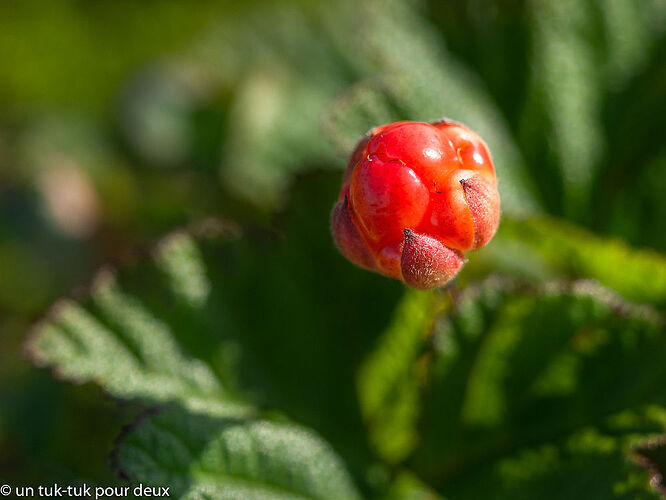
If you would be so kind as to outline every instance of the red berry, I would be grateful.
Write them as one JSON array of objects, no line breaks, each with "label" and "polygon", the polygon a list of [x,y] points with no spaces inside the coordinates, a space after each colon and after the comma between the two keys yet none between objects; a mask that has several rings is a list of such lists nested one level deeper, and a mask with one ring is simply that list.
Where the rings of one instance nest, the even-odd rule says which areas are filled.
[{"label": "red berry", "polygon": [[359,141],[348,163],[338,201],[332,213],[332,229],[335,242],[343,255],[359,266],[399,279],[416,288],[431,288],[443,285],[455,276],[465,262],[464,252],[482,247],[492,238],[499,224],[500,206],[494,167],[487,147],[478,135],[459,123],[443,120],[432,124],[403,121],[375,128]]}]

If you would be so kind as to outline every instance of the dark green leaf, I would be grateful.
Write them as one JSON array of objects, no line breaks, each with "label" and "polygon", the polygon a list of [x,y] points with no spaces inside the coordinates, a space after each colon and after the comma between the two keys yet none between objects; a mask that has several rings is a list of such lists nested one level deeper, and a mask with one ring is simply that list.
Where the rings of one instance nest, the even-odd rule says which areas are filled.
[{"label": "dark green leaf", "polygon": [[421,388],[423,374],[419,374],[417,363],[424,353],[424,347],[432,327],[432,321],[441,305],[440,292],[426,292],[411,290],[406,293],[394,314],[390,327],[382,334],[374,351],[370,353],[360,368],[358,379],[358,392],[362,413],[370,434],[370,439],[378,454],[388,462],[393,463],[401,461],[416,445],[418,438],[415,426],[419,411],[419,395]]},{"label": "dark green leaf", "polygon": [[633,306],[593,282],[578,282],[571,285],[552,284],[539,288],[493,279],[481,287],[469,287],[455,302],[453,315],[437,324],[433,340],[436,349],[430,386],[425,397],[421,441],[413,460],[414,468],[425,480],[437,485],[449,498],[532,498],[547,491],[550,498],[654,498],[641,469],[627,462],[635,441],[663,433],[666,428],[666,393],[664,389],[666,345],[662,318],[649,308]]}]

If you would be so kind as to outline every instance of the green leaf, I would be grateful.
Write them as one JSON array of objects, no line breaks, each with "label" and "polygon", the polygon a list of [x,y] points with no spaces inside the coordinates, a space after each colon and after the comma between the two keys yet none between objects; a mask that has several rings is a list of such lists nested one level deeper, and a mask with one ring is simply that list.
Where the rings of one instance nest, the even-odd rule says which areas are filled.
[{"label": "green leaf", "polygon": [[147,486],[170,486],[170,497],[189,499],[213,498],[220,499],[313,499],[350,500],[360,498],[344,465],[328,444],[311,431],[291,423],[227,418],[217,418],[189,413],[177,407],[170,407],[157,414],[143,419],[123,437],[114,454],[115,465],[125,477]]},{"label": "green leaf", "polygon": [[478,132],[490,146],[500,181],[499,187],[505,212],[525,214],[539,210],[539,203],[529,182],[529,176],[501,114],[476,75],[463,63],[446,50],[437,34],[409,3],[389,0],[367,2],[360,6],[363,23],[363,39],[359,46],[365,59],[376,66],[380,76],[366,81],[352,89],[331,105],[325,121],[335,123],[330,127],[334,140],[348,148],[372,126],[399,119],[422,121],[432,121],[445,117],[460,121]]},{"label": "green leaf", "polygon": [[424,374],[419,374],[417,363],[424,355],[424,349],[436,312],[442,307],[438,292],[425,292],[410,290],[404,296],[393,316],[390,327],[382,334],[374,350],[369,354],[360,368],[358,378],[358,392],[362,413],[370,434],[370,439],[377,453],[389,463],[396,463],[402,460],[416,445],[418,438],[415,426],[419,413],[419,395],[421,388],[421,379]]},{"label": "green leaf", "polygon": [[[35,361],[41,365],[55,366],[59,375],[79,383],[90,381],[100,384],[113,396],[130,399],[134,398],[157,402],[175,400],[193,408],[206,408],[211,412],[234,413],[247,411],[208,364],[186,353],[175,337],[172,327],[158,316],[139,298],[123,290],[115,274],[109,270],[104,270],[97,275],[91,290],[91,301],[85,306],[69,299],[62,300],[54,306],[49,320],[37,326],[28,345]],[[211,286],[203,268],[202,257],[194,239],[185,232],[173,234],[160,245],[155,255],[158,271],[173,293],[173,301],[183,308],[182,314],[191,315],[201,310],[209,295]]]},{"label": "green leaf", "polygon": [[630,305],[608,290],[591,282],[546,285],[541,287],[493,279],[478,287],[468,287],[455,302],[453,314],[438,322],[432,337],[435,350],[430,382],[422,404],[421,444],[410,461],[416,473],[450,498],[531,498],[548,493],[550,498],[655,498],[641,469],[627,460],[637,442],[663,433],[666,429],[666,366],[663,362],[666,350],[663,319],[648,307]]},{"label": "green leaf", "polygon": [[532,41],[530,86],[520,129],[520,134],[528,161],[539,166],[537,176],[551,210],[572,217],[581,215],[588,206],[592,184],[605,146],[601,120],[602,91],[601,70],[602,62],[596,53],[593,41],[598,37],[597,15],[591,1],[564,0],[556,2],[528,1],[528,17]]},{"label": "green leaf", "polygon": [[445,500],[441,496],[436,493],[411,473],[406,472],[402,472],[395,478],[386,494],[383,498],[386,500]]},{"label": "green leaf", "polygon": [[494,270],[539,279],[559,277],[594,279],[615,290],[628,299],[633,301],[650,303],[662,309],[666,306],[666,256],[650,250],[633,249],[621,240],[601,237],[565,221],[547,217],[538,217],[521,220],[504,217],[496,238],[485,248],[471,257],[471,272],[475,275]]},{"label": "green leaf", "polygon": [[[235,193],[263,208],[273,208],[284,200],[285,191],[293,174],[314,166],[343,165],[320,131],[321,114],[329,101],[349,84],[349,69],[330,46],[330,40],[318,27],[322,14],[318,8],[309,9],[281,5],[280,8],[266,8],[262,14],[239,20],[242,28],[231,27],[239,39],[230,47],[235,51],[240,51],[243,56],[238,85],[229,114],[230,127],[221,162],[222,179]],[[339,19],[339,14],[328,11],[324,14]]]},{"label": "green leaf", "polygon": [[652,17],[658,14],[658,5],[647,5],[639,0],[621,0],[616,2],[608,3],[597,0],[598,8],[603,18],[603,25],[607,51],[607,60],[605,70],[607,82],[611,88],[621,88],[631,77],[645,66],[649,56],[652,43],[657,34],[652,32],[650,25],[653,21]]},{"label": "green leaf", "polygon": [[[658,129],[662,113],[653,111],[662,108],[658,82],[653,95],[633,86],[632,80],[647,68],[652,57],[656,68],[664,65],[659,63],[660,33],[654,27],[663,17],[663,4],[630,0],[619,0],[611,3],[595,0],[580,0],[546,1],[535,0],[526,2],[526,25],[530,32],[529,61],[526,92],[518,133],[521,149],[528,163],[533,166],[532,175],[539,185],[550,212],[590,223],[598,216],[604,217],[604,211],[590,209],[600,182],[607,184],[625,176],[615,173],[622,164],[628,176],[637,176],[636,169],[645,162],[640,156],[652,144],[647,135]],[[631,109],[644,102],[648,104],[638,118],[618,115],[616,109]],[[626,183],[620,182],[615,189],[626,189]],[[602,201],[615,198],[607,194],[600,197]],[[639,146],[634,138],[639,136],[644,139]],[[644,123],[646,134],[637,129]],[[625,154],[627,147],[635,154]],[[656,82],[654,75],[647,81]]]},{"label": "green leaf", "polygon": [[163,240],[149,257],[114,271],[107,269],[100,272],[88,294],[78,301],[67,299],[56,305],[46,319],[34,329],[26,348],[40,366],[52,367],[57,375],[77,383],[95,382],[113,397],[138,400],[152,405],[173,401],[190,410],[217,415],[251,415],[262,409],[285,411],[292,419],[317,430],[349,462],[355,473],[367,465],[370,456],[361,413],[354,391],[358,364],[389,320],[390,314],[402,291],[400,283],[352,267],[335,249],[328,227],[329,210],[337,187],[338,173],[306,177],[293,192],[293,207],[274,222],[280,233],[256,229],[241,234],[237,226],[212,220],[190,230],[177,232]]}]

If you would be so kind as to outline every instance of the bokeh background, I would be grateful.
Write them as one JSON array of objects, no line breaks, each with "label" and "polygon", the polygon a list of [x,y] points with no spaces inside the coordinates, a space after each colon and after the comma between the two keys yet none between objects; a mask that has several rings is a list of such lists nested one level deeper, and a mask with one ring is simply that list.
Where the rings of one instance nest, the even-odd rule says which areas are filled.
[{"label": "bokeh background", "polygon": [[[115,479],[107,458],[122,425],[131,421],[141,408],[113,401],[91,385],[71,386],[32,366],[21,350],[26,333],[60,295],[76,295],[102,263],[124,262],[172,229],[214,215],[241,225],[275,232],[277,238],[289,238],[282,224],[294,193],[316,188],[322,194],[312,207],[301,201],[299,210],[312,211],[312,216],[298,218],[299,231],[328,246],[327,212],[334,199],[345,159],[355,140],[370,127],[394,119],[434,120],[443,115],[466,123],[487,139],[497,163],[505,215],[516,218],[543,212],[640,248],[666,252],[666,2],[655,0],[448,0],[347,2],[177,1],[9,1],[0,3],[0,472],[16,483],[80,479],[111,485]],[[377,277],[386,294],[397,297],[401,286]],[[308,239],[300,239],[302,259],[308,259]]]}]

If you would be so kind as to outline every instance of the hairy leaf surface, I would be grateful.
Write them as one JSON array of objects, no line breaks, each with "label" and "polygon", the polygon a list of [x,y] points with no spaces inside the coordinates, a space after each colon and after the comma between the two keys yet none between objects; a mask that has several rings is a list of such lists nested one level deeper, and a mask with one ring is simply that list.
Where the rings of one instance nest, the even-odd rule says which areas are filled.
[{"label": "hairy leaf surface", "polygon": [[[250,230],[241,238],[237,228],[213,220],[189,232],[176,232],[162,241],[150,257],[116,271],[104,270],[96,279],[88,296],[78,301],[69,299],[59,302],[33,332],[26,349],[40,365],[52,367],[57,375],[77,383],[94,382],[114,397],[156,404],[175,402],[192,411],[229,416],[254,415],[264,410],[281,410],[300,423],[316,429],[358,468],[367,462],[369,453],[360,410],[354,391],[356,370],[363,356],[389,320],[389,313],[401,293],[401,285],[352,267],[338,254],[331,241],[327,225],[331,184],[327,175],[305,179],[294,193],[294,209],[284,215],[277,224],[284,229],[282,234],[261,230]],[[312,217],[323,222],[318,232],[310,231]]]},{"label": "hairy leaf surface", "polygon": [[124,436],[114,454],[115,464],[124,476],[144,485],[169,485],[171,497],[187,499],[240,499],[247,498],[271,500],[354,500],[360,498],[342,462],[327,443],[311,431],[294,424],[261,420],[241,420],[192,414],[177,407],[171,407],[158,414],[149,416],[141,421]]},{"label": "hairy leaf surface", "polygon": [[492,279],[480,287],[469,287],[453,302],[454,313],[436,324],[433,341],[435,350],[430,382],[423,403],[420,444],[413,457],[414,470],[450,498],[533,498],[541,492],[552,492],[553,498],[651,498],[657,496],[649,487],[646,472],[630,460],[637,443],[646,438],[658,436],[666,432],[666,392],[664,388],[666,345],[662,318],[649,308],[630,305],[614,294],[592,282],[576,282],[570,285],[556,284],[538,287]]}]

